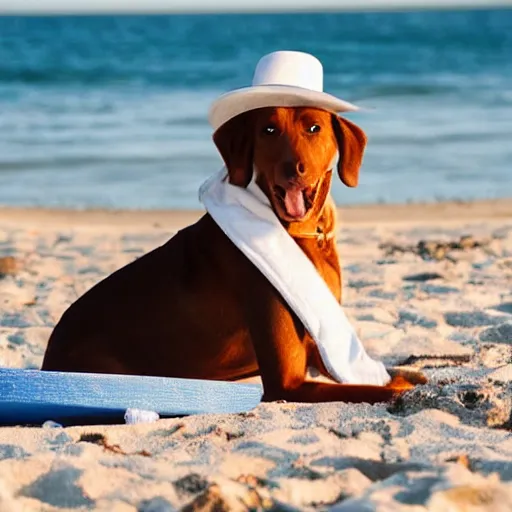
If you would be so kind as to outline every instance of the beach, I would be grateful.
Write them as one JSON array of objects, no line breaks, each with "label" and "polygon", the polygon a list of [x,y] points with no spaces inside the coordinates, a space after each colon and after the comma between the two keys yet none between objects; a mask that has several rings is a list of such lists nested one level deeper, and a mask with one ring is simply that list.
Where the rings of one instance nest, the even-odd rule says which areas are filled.
[{"label": "beach", "polygon": [[[512,502],[512,199],[488,201],[341,207],[337,238],[343,272],[343,306],[369,353],[387,364],[422,371],[430,380],[391,404],[316,404],[266,403],[247,413],[163,419],[149,424],[58,428],[0,427],[0,511],[75,510],[130,511],[210,510],[459,511],[510,511]],[[200,211],[53,210],[30,208],[0,208],[0,366],[39,369],[50,332],[69,304],[106,275],[161,244],[201,215]]]}]

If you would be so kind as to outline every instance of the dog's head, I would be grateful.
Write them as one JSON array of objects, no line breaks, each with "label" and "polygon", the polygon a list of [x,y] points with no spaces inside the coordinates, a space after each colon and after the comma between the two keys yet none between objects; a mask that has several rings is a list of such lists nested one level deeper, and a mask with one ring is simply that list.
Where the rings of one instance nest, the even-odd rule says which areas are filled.
[{"label": "dog's head", "polygon": [[357,186],[360,167],[366,142],[366,136],[360,128],[348,121],[324,110],[306,107],[278,107],[257,109],[237,116],[219,128],[214,134],[213,139],[227,167],[230,183],[245,188],[250,182],[255,168],[257,182],[269,199],[276,214],[285,223],[303,221],[321,213],[330,189],[332,170],[337,159],[338,174],[343,183],[351,188]]}]

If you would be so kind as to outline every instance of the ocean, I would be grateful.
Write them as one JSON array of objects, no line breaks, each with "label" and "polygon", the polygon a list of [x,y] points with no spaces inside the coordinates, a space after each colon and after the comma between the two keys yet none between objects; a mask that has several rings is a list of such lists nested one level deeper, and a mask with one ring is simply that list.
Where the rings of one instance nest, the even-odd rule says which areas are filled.
[{"label": "ocean", "polygon": [[197,190],[201,183],[221,166],[206,117],[210,102],[223,92],[250,84],[254,68],[261,55],[280,49],[307,51],[320,58],[325,68],[324,90],[367,108],[348,117],[368,132],[369,140],[358,189],[347,189],[336,181],[332,191],[338,204],[390,203],[512,197],[512,10],[481,10],[477,11],[439,11],[247,15],[105,16],[91,17],[0,17],[0,205],[75,208],[198,208]]}]

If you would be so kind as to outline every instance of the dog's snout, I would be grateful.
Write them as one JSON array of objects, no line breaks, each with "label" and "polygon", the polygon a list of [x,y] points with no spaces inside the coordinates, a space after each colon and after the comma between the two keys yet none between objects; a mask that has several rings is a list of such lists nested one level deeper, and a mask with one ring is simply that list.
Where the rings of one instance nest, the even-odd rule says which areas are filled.
[{"label": "dog's snout", "polygon": [[295,178],[297,174],[296,169],[296,167],[292,161],[287,161],[282,164],[283,177],[287,180],[291,180]]},{"label": "dog's snout", "polygon": [[299,162],[288,161],[284,163],[282,167],[283,169],[284,179],[292,181],[303,175],[305,171],[305,167],[303,163],[299,161]]}]

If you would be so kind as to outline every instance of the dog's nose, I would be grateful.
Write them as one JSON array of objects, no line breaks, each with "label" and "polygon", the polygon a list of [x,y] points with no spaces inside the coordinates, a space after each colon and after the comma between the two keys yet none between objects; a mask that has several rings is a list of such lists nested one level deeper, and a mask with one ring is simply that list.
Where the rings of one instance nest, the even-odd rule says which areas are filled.
[{"label": "dog's nose", "polygon": [[304,174],[305,170],[304,164],[301,162],[294,162],[291,161],[283,163],[283,167],[284,177],[289,180],[292,180]]}]

